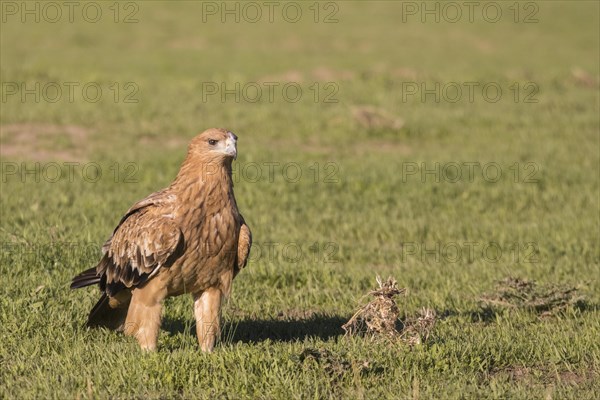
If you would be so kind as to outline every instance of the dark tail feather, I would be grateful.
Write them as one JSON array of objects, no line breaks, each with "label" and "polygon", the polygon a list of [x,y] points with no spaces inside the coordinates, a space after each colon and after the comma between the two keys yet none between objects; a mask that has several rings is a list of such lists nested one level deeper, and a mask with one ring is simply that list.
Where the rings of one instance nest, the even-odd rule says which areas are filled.
[{"label": "dark tail feather", "polygon": [[107,308],[109,308],[109,299],[106,293],[103,293],[99,300],[94,306],[90,312],[88,318],[87,324],[90,326],[94,325],[93,322],[97,320],[99,315],[106,311]]},{"label": "dark tail feather", "polygon": [[78,275],[74,277],[70,286],[71,289],[81,288],[84,287],[100,283],[101,277],[96,274],[96,266],[82,272]]},{"label": "dark tail feather", "polygon": [[128,294],[123,294],[122,302],[118,302],[117,307],[113,309],[110,305],[108,295],[104,292],[99,300],[90,312],[87,323],[88,326],[93,327],[104,327],[115,330],[123,330],[125,321],[127,314],[130,297],[129,299]]},{"label": "dark tail feather", "polygon": [[[104,327],[115,330],[122,330],[124,326],[129,304],[131,297],[130,291],[122,290],[109,297],[107,293],[103,293],[99,300],[91,310],[88,318],[87,325],[91,327]],[[96,266],[80,273],[72,279],[71,289],[75,289],[101,283],[101,276],[97,275]]]}]

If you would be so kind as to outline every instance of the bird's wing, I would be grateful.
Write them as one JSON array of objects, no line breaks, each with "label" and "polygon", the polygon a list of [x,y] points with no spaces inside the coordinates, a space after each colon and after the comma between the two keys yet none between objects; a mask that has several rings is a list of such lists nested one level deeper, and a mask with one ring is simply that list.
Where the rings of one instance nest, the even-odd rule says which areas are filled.
[{"label": "bird's wing", "polygon": [[246,266],[252,243],[252,235],[250,230],[247,224],[243,222],[240,229],[238,244],[237,257],[237,265],[238,269],[244,268]]},{"label": "bird's wing", "polygon": [[110,238],[103,247],[104,255],[97,267],[97,275],[101,276],[101,289],[106,291],[111,296],[122,289],[136,287],[142,284],[156,274],[161,267],[168,267],[183,253],[184,243],[182,231],[169,215],[163,214],[165,209],[159,206],[166,201],[163,197],[153,194],[133,206],[122,219]]},{"label": "bird's wing", "polygon": [[102,248],[103,255],[109,250],[113,238],[123,223],[132,215],[139,212],[147,207],[153,206],[157,206],[159,207],[173,201],[172,195],[167,194],[165,189],[158,191],[153,193],[141,200],[134,204],[125,214],[121,219],[118,224],[110,238],[105,242]]}]

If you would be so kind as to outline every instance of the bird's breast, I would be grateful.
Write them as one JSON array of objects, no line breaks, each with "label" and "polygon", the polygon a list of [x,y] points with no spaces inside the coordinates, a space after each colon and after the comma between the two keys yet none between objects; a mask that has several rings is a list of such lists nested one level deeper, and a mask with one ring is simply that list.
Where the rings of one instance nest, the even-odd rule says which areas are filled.
[{"label": "bird's breast", "polygon": [[226,203],[224,207],[200,207],[180,216],[180,222],[185,242],[185,250],[183,255],[170,269],[172,294],[179,294],[185,292],[198,292],[210,287],[219,286],[221,275],[234,268],[240,227],[239,214],[233,206]]}]

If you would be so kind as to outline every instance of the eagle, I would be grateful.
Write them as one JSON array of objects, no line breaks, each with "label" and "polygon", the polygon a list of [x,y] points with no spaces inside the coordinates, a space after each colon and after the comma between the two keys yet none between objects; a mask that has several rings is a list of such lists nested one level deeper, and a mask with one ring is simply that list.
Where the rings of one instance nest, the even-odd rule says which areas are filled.
[{"label": "eagle", "polygon": [[87,325],[93,327],[106,327],[136,338],[142,349],[152,351],[156,349],[161,320],[162,303],[165,298],[189,293],[193,296],[197,338],[201,349],[206,352],[212,351],[220,334],[220,310],[223,299],[230,295],[233,279],[247,263],[252,242],[251,232],[237,206],[233,191],[232,162],[237,156],[237,136],[226,129],[211,128],[191,140],[186,157],[174,181],[166,188],[151,194],[135,204],[127,211],[102,247],[102,257],[97,265],[73,277],[71,289],[99,285],[102,295],[89,314]]}]

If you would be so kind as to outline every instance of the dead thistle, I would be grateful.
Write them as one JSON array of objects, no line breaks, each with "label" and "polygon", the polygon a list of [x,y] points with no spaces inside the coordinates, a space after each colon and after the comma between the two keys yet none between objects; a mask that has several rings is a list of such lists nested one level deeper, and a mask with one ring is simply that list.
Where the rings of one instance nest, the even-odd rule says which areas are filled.
[{"label": "dead thistle", "polygon": [[405,288],[398,288],[396,280],[391,277],[384,281],[377,277],[378,288],[369,292],[368,295],[373,296],[373,300],[358,309],[348,322],[342,326],[348,336],[355,335],[369,336],[373,338],[399,339],[411,346],[422,343],[428,339],[436,321],[436,313],[432,309],[423,308],[416,317],[406,319],[402,331],[398,331],[399,319],[399,310],[395,300],[396,296],[407,293]]},{"label": "dead thistle", "polygon": [[429,337],[435,325],[437,317],[436,312],[432,309],[423,307],[419,312],[417,316],[406,320],[404,329],[401,333],[401,339],[411,346],[425,342]]},{"label": "dead thistle", "polygon": [[376,279],[379,286],[376,290],[371,291],[367,294],[374,297],[374,299],[359,309],[342,328],[345,330],[347,335],[384,335],[390,337],[398,336],[397,324],[399,316],[399,310],[394,299],[395,296],[405,293],[406,289],[402,288],[398,288],[396,280],[390,276],[384,283],[378,275]]}]

